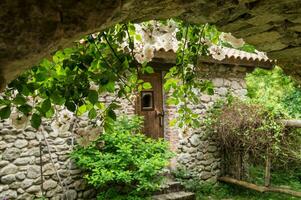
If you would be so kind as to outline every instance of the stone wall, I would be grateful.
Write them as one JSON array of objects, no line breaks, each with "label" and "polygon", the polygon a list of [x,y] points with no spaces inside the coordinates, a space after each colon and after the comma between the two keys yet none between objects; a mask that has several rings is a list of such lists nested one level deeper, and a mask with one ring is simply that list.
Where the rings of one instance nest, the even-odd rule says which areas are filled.
[{"label": "stone wall", "polygon": [[[57,132],[52,129],[50,123],[43,123],[44,133],[50,148],[51,158],[49,153],[48,148],[42,133],[37,131],[29,126],[24,129],[15,129],[9,122],[9,120],[2,120],[0,123],[0,200],[9,199],[31,200],[41,198],[41,167],[42,165],[44,195],[47,199],[56,200],[89,200],[95,198],[95,191],[87,185],[83,178],[83,172],[77,168],[74,162],[69,158],[69,154],[72,150],[76,139],[74,134],[70,132],[71,130],[61,132]],[[130,115],[134,114],[134,107],[128,104],[128,101],[124,99],[118,99],[123,108],[117,111],[117,115]],[[82,116],[78,121],[77,128],[84,128],[90,125],[87,116]],[[100,102],[109,103],[115,98],[108,94],[100,98]],[[41,142],[41,153],[40,150],[40,140]],[[58,179],[57,172],[61,180]],[[42,157],[42,164],[40,160]],[[52,156],[53,164],[51,160]]]},{"label": "stone wall", "polygon": [[[73,147],[74,135],[69,131],[58,133],[52,130],[49,124],[44,124],[44,133],[50,147],[50,152],[56,168],[61,178],[62,186],[54,169],[47,146],[41,134],[29,127],[23,130],[18,130],[14,128],[6,121],[0,121],[0,200],[5,198],[14,199],[33,199],[41,196],[41,167],[40,156],[42,156],[43,186],[47,198],[53,200],[67,199],[70,200],[80,199],[87,200],[92,199],[95,195],[95,191],[88,187],[82,178],[83,174],[74,164],[68,156]],[[202,129],[191,131],[188,138],[182,137],[181,130],[169,126],[169,121],[175,117],[176,113],[176,107],[164,105],[165,115],[165,139],[169,141],[172,150],[179,153],[176,159],[173,160],[171,166],[176,166],[176,160],[181,165],[187,168],[192,175],[203,180],[215,181],[220,169],[220,157],[218,153],[218,149],[212,140],[206,137],[203,133]],[[240,67],[216,65],[208,65],[202,64],[200,67],[200,78],[212,80],[215,86],[215,93],[213,96],[203,95],[200,97],[202,102],[200,105],[192,105],[199,114],[203,116],[208,108],[219,98],[224,98],[228,92],[241,97],[245,96],[246,92],[244,79],[247,69]],[[128,105],[126,100],[120,100],[122,107],[118,113],[121,114],[134,114],[134,108],[132,105]],[[84,117],[79,123],[79,127],[85,127],[89,125],[87,121]],[[108,95],[101,100],[104,102],[110,102],[113,97]],[[164,102],[168,96],[168,94],[164,94]],[[40,155],[40,142],[41,141],[42,147]]]},{"label": "stone wall", "polygon": [[[188,171],[191,176],[205,181],[216,182],[216,177],[220,174],[221,168],[221,157],[219,154],[219,150],[213,139],[209,137],[205,134],[204,127],[200,127],[200,130],[191,130],[189,137],[181,138],[176,138],[179,140],[177,148],[178,152],[177,161],[178,167],[182,167]],[[207,110],[213,105],[216,100],[225,98],[228,93],[241,98],[244,98],[247,93],[245,81],[244,80],[246,73],[249,69],[241,67],[233,66],[211,65],[212,66],[202,65],[200,69],[200,76],[213,82],[214,86],[214,95],[211,96],[207,95],[201,95],[201,105],[192,105],[192,106],[196,112],[203,116],[205,116]],[[169,134],[175,134],[174,130]]]},{"label": "stone wall", "polygon": [[[47,146],[44,141],[41,133],[37,133],[34,129],[29,127],[24,130],[19,130],[15,129],[6,121],[1,121],[0,126],[0,199],[18,199],[27,200],[38,199],[41,195],[41,167],[40,154],[42,157],[43,185],[47,199],[55,200],[66,199],[71,200],[80,199],[84,200],[92,198],[95,193],[87,187],[86,183],[82,179],[82,173],[69,158],[69,154],[73,147],[72,142],[72,135],[70,131],[59,133],[53,132],[50,126],[46,124],[44,126],[45,130],[44,132],[50,147],[50,152],[56,168],[60,176],[64,189],[62,188],[59,180],[51,160]],[[40,153],[40,139],[42,146]]]}]

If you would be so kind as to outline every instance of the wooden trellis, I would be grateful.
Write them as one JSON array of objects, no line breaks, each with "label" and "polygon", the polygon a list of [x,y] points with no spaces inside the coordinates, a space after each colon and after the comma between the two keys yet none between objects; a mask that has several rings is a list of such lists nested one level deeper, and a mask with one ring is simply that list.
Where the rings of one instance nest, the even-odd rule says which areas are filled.
[{"label": "wooden trellis", "polygon": [[[234,184],[243,187],[257,191],[262,193],[265,192],[274,192],[287,194],[298,197],[301,197],[301,192],[292,190],[286,188],[280,187],[271,187],[271,156],[269,150],[269,148],[267,148],[266,152],[265,169],[264,186],[260,186],[255,184],[244,181],[229,177],[226,176],[220,177],[217,179],[222,182]],[[301,128],[301,120],[281,120],[281,122],[285,127],[300,128]]]}]

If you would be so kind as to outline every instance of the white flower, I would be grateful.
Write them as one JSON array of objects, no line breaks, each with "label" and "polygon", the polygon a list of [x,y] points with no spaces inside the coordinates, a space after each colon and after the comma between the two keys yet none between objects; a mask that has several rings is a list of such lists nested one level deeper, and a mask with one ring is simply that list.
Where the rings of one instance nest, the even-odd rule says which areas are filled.
[{"label": "white flower", "polygon": [[224,59],[225,59],[226,56],[223,50],[222,51],[222,47],[213,45],[214,46],[209,47],[208,49],[213,58],[220,61]]},{"label": "white flower", "polygon": [[243,39],[242,38],[238,39],[231,35],[233,34],[229,33],[221,33],[220,37],[219,38],[224,41],[230,43],[228,44],[232,44],[230,45],[235,48],[239,48],[243,46],[245,43]]},{"label": "white flower", "polygon": [[92,34],[92,37],[95,39],[98,37],[99,33],[96,33]]},{"label": "white flower", "polygon": [[167,23],[168,27],[168,31],[170,32],[174,32],[176,30],[177,26],[176,22],[173,20],[169,20]]},{"label": "white flower", "polygon": [[150,44],[154,44],[156,41],[156,39],[153,35],[149,30],[142,29],[142,35],[141,33],[142,37],[142,40],[146,43]]},{"label": "white flower", "polygon": [[66,110],[62,110],[60,113],[60,118],[59,116],[60,121],[64,123],[66,122],[70,122],[73,117],[73,113],[65,109]]},{"label": "white flower", "polygon": [[143,50],[144,60],[144,61],[148,61],[152,60],[152,59],[154,56],[154,47],[150,45],[146,45]]},{"label": "white flower", "polygon": [[13,126],[14,127],[17,129],[22,129],[26,128],[28,121],[28,117],[24,115],[19,115],[21,114],[14,112],[16,113],[12,113],[10,117],[10,122]]},{"label": "white flower", "polygon": [[55,121],[51,123],[51,127],[53,130],[53,131],[57,133],[66,132],[69,130],[70,126],[70,124],[68,123],[64,123],[60,121]]},{"label": "white flower", "polygon": [[144,56],[142,54],[138,53],[136,55],[135,53],[135,58],[137,61],[137,62],[142,64],[144,61]]},{"label": "white flower", "polygon": [[85,44],[86,42],[86,40],[84,39],[80,39],[79,42],[81,44]]},{"label": "white flower", "polygon": [[201,43],[206,44],[204,45],[211,46],[212,44],[212,43],[209,39],[205,38],[201,38]]},{"label": "white flower", "polygon": [[173,50],[174,46],[172,38],[173,38],[172,34],[168,33],[165,34],[159,38],[159,41],[161,45],[160,46],[166,51]]},{"label": "white flower", "polygon": [[90,88],[90,90],[94,90],[98,91],[99,87],[99,86],[94,83],[91,83],[89,90]]}]

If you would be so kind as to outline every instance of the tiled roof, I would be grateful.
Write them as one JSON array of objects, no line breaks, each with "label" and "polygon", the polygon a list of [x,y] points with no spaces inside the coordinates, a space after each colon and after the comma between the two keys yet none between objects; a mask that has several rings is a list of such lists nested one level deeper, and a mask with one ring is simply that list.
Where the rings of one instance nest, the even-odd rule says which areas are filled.
[{"label": "tiled roof", "polygon": [[[258,67],[262,68],[271,69],[275,65],[276,61],[272,60],[269,59],[264,53],[260,52],[256,54],[257,53],[251,53],[239,50],[232,48],[225,47],[221,47],[222,51],[225,55],[225,59],[221,60],[217,60],[215,59],[211,56],[200,56],[199,60],[200,62],[215,63],[225,64],[236,65],[251,67]],[[176,53],[171,49],[167,51],[165,49],[161,48],[159,49],[155,49],[155,55],[153,59],[155,62],[168,63],[175,63],[176,61]]]},{"label": "tiled roof", "polygon": [[241,50],[233,49],[235,48],[222,47],[222,50],[226,56],[226,57],[231,58],[239,59],[243,60],[243,59],[255,61],[265,61],[263,62],[271,61],[265,54],[260,52],[260,54],[246,52]]}]

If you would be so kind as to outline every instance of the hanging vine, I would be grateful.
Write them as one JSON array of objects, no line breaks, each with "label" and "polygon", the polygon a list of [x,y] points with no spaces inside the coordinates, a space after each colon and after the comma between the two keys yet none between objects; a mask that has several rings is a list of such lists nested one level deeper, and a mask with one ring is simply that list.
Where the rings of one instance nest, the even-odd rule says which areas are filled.
[{"label": "hanging vine", "polygon": [[[165,77],[164,89],[171,94],[168,103],[178,106],[178,117],[170,123],[186,129],[190,127],[199,125],[199,115],[193,112],[190,105],[199,103],[199,95],[203,92],[213,94],[213,85],[208,81],[200,81],[197,77],[197,71],[196,66],[200,55],[208,55],[209,44],[223,45],[219,38],[220,34],[213,26],[188,24],[181,21],[168,20],[146,22],[139,25],[130,23],[115,26],[102,32],[89,35],[76,42],[72,48],[66,48],[58,51],[53,55],[51,60],[45,59],[10,83],[0,98],[0,119],[6,119],[10,117],[12,112],[16,117],[15,124],[30,121],[31,126],[38,129],[44,119],[54,118],[59,110],[66,109],[78,116],[86,114],[89,119],[94,120],[94,124],[102,125],[106,129],[110,129],[109,121],[116,120],[115,110],[121,106],[117,99],[123,98],[133,103],[137,94],[142,90],[152,88],[151,84],[139,79],[139,74],[152,74],[154,70],[148,63],[154,55],[154,45],[160,45],[167,50],[172,49],[177,52],[177,64],[169,70]],[[116,97],[108,104],[103,103],[99,97],[106,94]],[[173,39],[172,43],[161,43],[169,38]]]}]

